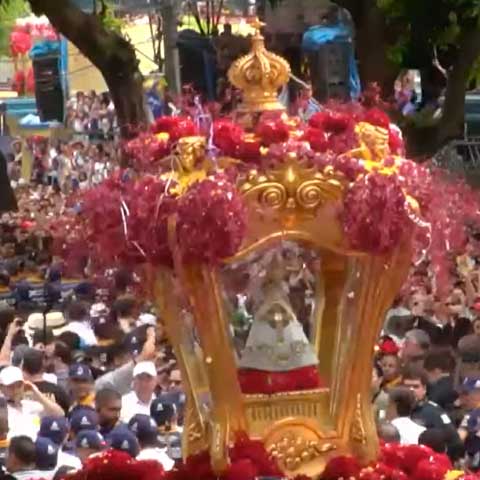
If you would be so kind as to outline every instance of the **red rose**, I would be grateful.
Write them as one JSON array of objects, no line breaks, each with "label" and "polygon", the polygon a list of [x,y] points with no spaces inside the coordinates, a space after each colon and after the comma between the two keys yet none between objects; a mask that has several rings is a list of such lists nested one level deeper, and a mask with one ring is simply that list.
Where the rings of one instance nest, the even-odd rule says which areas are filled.
[{"label": "red rose", "polygon": [[316,152],[325,152],[328,148],[329,143],[328,142],[328,137],[326,133],[322,129],[313,127],[308,127],[304,133],[303,140],[307,141],[312,149]]},{"label": "red rose", "polygon": [[289,138],[289,127],[280,119],[276,120],[261,120],[256,129],[256,134],[264,145],[269,146],[273,144],[281,143],[286,142]]}]

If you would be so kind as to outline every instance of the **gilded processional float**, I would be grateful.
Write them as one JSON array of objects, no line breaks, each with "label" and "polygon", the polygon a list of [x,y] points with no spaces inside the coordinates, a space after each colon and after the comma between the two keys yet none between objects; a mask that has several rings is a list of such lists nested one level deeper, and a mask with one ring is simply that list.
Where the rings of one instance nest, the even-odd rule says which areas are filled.
[{"label": "gilded processional float", "polygon": [[[245,478],[306,475],[333,478],[348,477],[401,479],[407,477],[395,449],[380,454],[372,410],[370,386],[374,348],[385,313],[407,277],[411,262],[429,251],[440,272],[442,249],[433,238],[449,238],[451,249],[462,227],[459,223],[472,212],[454,216],[447,210],[459,205],[457,186],[444,184],[439,190],[452,193],[452,206],[431,207],[437,182],[430,170],[403,158],[404,146],[398,131],[378,107],[358,104],[327,106],[305,123],[286,114],[276,94],[288,82],[290,69],[286,60],[266,50],[259,29],[253,38],[251,52],[234,63],[229,72],[229,81],[243,93],[243,102],[232,118],[212,121],[207,127],[197,117],[159,118],[151,129],[125,145],[133,163],[130,171],[117,173],[103,184],[83,194],[81,214],[72,213],[55,226],[65,251],[88,251],[91,257],[111,264],[123,262],[142,267],[181,368],[187,396],[183,445],[185,464],[169,474],[180,477]],[[426,460],[437,469],[451,470],[424,448],[415,460]],[[340,473],[331,473],[335,461]]]}]

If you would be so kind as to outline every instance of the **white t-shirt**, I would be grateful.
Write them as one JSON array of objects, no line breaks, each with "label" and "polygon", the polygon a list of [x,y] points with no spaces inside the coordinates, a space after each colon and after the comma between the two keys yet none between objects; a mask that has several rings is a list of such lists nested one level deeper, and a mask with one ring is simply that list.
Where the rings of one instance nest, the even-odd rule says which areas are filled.
[{"label": "white t-shirt", "polygon": [[76,470],[78,470],[82,468],[82,464],[81,460],[77,457],[61,450],[59,450],[58,455],[57,468],[64,466],[71,467],[75,469]]},{"label": "white t-shirt", "polygon": [[169,457],[166,452],[166,449],[158,448],[146,448],[140,451],[140,452],[136,458],[138,460],[154,460],[160,463],[163,467],[165,471],[169,471],[173,468],[174,464],[174,460]]},{"label": "white t-shirt", "polygon": [[77,334],[80,338],[85,346],[97,346],[97,340],[93,330],[91,326],[87,322],[77,321],[71,321],[60,331],[69,331]]},{"label": "white t-shirt", "polygon": [[148,403],[144,403],[139,399],[134,391],[129,392],[129,393],[122,396],[121,422],[128,423],[133,416],[137,414],[142,414],[150,416],[150,405],[153,400],[154,396],[153,395]]},{"label": "white t-shirt", "polygon": [[38,479],[51,480],[56,472],[53,470],[44,471],[40,470],[24,470],[26,471],[21,471],[11,474],[18,480],[36,480]]},{"label": "white t-shirt", "polygon": [[421,426],[408,417],[399,417],[391,421],[392,425],[396,427],[399,432],[400,436],[400,444],[405,445],[418,444],[419,437],[422,432],[425,431],[425,427]]},{"label": "white t-shirt", "polygon": [[8,420],[9,426],[8,439],[19,435],[26,435],[35,440],[37,436],[40,427],[41,417],[44,411],[43,406],[38,402],[27,399],[21,400],[21,407],[16,407],[12,405],[8,404]]}]

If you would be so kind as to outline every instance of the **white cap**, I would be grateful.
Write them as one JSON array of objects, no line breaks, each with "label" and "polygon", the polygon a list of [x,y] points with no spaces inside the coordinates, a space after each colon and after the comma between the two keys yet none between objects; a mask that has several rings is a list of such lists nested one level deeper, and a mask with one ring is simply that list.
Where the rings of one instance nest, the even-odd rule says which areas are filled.
[{"label": "white cap", "polygon": [[143,313],[139,316],[137,324],[140,326],[145,325],[147,325],[155,327],[157,323],[157,319],[156,316],[150,313]]},{"label": "white cap", "polygon": [[133,373],[133,377],[140,376],[138,375],[145,374],[149,375],[156,378],[157,374],[156,368],[154,363],[149,361],[145,361],[143,362],[139,362],[134,368]]},{"label": "white cap", "polygon": [[51,373],[44,373],[42,376],[43,380],[50,383],[57,385],[58,383],[58,379],[56,375]]},{"label": "white cap", "polygon": [[13,384],[24,380],[22,372],[20,368],[13,366],[8,366],[0,371],[0,385],[8,386]]}]

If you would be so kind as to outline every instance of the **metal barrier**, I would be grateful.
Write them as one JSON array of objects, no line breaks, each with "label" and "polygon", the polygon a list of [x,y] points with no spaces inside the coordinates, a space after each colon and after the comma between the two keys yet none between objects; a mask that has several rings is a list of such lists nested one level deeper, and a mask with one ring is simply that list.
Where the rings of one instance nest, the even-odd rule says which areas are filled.
[{"label": "metal barrier", "polygon": [[459,140],[455,140],[451,142],[439,151],[433,158],[434,165],[447,169],[453,172],[466,174],[471,171],[480,170],[480,137],[471,137],[471,138]]}]

